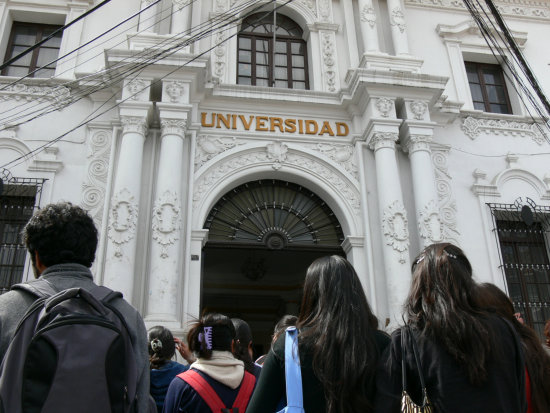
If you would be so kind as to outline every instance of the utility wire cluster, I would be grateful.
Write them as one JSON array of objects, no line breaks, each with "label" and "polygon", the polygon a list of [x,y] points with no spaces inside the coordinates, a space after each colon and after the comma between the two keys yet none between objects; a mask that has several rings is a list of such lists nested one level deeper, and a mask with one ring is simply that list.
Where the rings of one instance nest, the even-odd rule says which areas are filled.
[{"label": "utility wire cluster", "polygon": [[[63,83],[59,86],[75,86],[85,83],[89,85],[80,88],[59,106],[34,109],[34,112],[19,113],[12,117],[10,122],[17,117],[24,118],[19,123],[7,123],[5,119],[0,118],[1,130],[7,127],[13,127],[30,121],[70,105],[98,91],[116,86],[124,79],[135,79],[149,66],[171,55],[200,40],[208,37],[217,32],[227,32],[238,27],[240,20],[239,13],[246,10],[253,14],[265,9],[265,3],[258,4],[258,0],[250,0],[227,12],[219,15],[190,29],[186,32],[176,34],[158,43],[154,49],[145,49],[132,55],[97,73],[76,80]],[[100,109],[108,103],[110,99],[87,116],[81,123],[50,141],[19,157],[5,164],[0,167],[16,166],[50,146],[69,134],[106,113],[145,90],[148,86],[117,102],[100,112]],[[155,80],[152,84],[159,83],[165,78],[201,57],[238,34],[237,29],[234,32],[208,49],[192,56],[186,62],[170,71],[160,78]],[[257,19],[259,21],[276,10],[287,5],[295,0],[289,0],[264,13]],[[115,97],[119,92],[114,92],[111,98]],[[164,18],[170,17],[174,13],[172,12]],[[156,14],[162,14],[163,10]]]},{"label": "utility wire cluster", "polygon": [[541,125],[540,120],[535,119],[533,112],[548,126],[550,111],[550,105],[526,60],[511,34],[509,29],[492,0],[463,0],[491,51],[499,63],[508,69],[503,71],[523,103],[534,123],[546,140],[550,143],[550,139]]}]

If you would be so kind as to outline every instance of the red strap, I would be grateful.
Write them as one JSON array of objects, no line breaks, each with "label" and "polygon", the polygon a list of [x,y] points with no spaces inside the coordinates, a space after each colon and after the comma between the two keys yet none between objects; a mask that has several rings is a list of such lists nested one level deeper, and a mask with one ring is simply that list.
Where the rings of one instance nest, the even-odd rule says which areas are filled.
[{"label": "red strap", "polygon": [[213,413],[218,413],[225,409],[225,405],[216,393],[205,379],[195,370],[190,369],[178,375],[177,376],[186,382],[196,391],[209,407]]},{"label": "red strap", "polygon": [[254,388],[256,380],[255,376],[245,371],[243,380],[241,384],[239,392],[233,404],[233,408],[238,408],[238,413],[245,413],[246,409]]}]

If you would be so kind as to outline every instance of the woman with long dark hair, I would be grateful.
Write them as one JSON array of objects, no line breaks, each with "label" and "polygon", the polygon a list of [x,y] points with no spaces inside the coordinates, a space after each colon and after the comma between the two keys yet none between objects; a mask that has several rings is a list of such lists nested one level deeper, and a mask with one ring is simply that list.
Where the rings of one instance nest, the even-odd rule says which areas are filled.
[{"label": "woman with long dark hair", "polygon": [[514,328],[520,337],[523,347],[527,372],[527,391],[528,413],[550,413],[550,357],[544,349],[542,344],[533,329],[521,323],[515,316],[515,311],[512,303],[506,294],[495,285],[488,283],[484,283],[477,286],[478,300],[480,306],[491,310],[508,321]]},{"label": "woman with long dark hair", "polygon": [[[423,391],[419,378],[419,371],[423,374],[428,398],[435,412],[469,413],[476,412],[522,413],[526,410],[524,376],[524,364],[521,345],[514,331],[504,320],[483,310],[476,301],[476,285],[472,277],[471,265],[461,249],[449,243],[428,245],[414,261],[412,268],[412,285],[404,308],[408,326],[399,329],[392,334],[392,341],[379,366],[377,381],[376,412],[400,412],[403,387],[402,374],[402,358],[405,362],[407,392],[418,406],[423,403]],[[417,349],[419,364],[415,358],[413,348]]]},{"label": "woman with long dark hair", "polygon": [[[296,326],[299,332],[298,338],[302,380],[304,411],[308,413],[337,413],[368,412],[372,410],[375,371],[380,352],[389,341],[389,336],[377,330],[378,321],[371,311],[362,286],[353,266],[345,259],[339,256],[327,256],[314,261],[307,270],[300,311]],[[278,403],[285,395],[285,335],[281,335],[270,351],[263,366],[258,385],[246,413],[261,413],[274,412]]]}]

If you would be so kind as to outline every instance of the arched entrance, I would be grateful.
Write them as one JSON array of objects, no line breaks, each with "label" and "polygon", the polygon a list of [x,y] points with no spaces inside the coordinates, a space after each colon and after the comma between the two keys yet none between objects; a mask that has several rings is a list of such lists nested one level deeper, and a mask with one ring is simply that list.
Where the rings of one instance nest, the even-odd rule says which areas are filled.
[{"label": "arched entrance", "polygon": [[208,241],[204,249],[202,287],[201,311],[214,311],[246,320],[251,326],[257,346],[256,351],[261,354],[268,348],[274,324],[285,314],[297,314],[305,272],[310,263],[321,256],[335,254],[344,255],[341,245],[344,235],[337,218],[327,204],[314,193],[300,185],[280,180],[259,180],[240,185],[222,196],[209,213],[203,228],[209,230]]}]

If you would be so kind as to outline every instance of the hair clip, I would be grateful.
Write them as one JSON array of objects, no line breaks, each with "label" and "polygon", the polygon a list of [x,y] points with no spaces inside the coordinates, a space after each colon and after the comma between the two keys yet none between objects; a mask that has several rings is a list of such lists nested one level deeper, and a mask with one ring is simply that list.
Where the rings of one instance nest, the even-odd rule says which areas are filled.
[{"label": "hair clip", "polygon": [[417,265],[424,260],[425,256],[424,254],[422,255],[417,259],[415,264]]},{"label": "hair clip", "polygon": [[198,339],[201,344],[205,344],[207,350],[212,350],[212,331],[213,327],[211,326],[207,326],[203,328],[204,332],[205,333],[199,333]]},{"label": "hair clip", "polygon": [[450,253],[445,250],[443,250],[446,255],[451,258],[456,259],[457,259],[457,256],[454,254]]},{"label": "hair clip", "polygon": [[154,353],[157,353],[161,351],[162,349],[162,343],[157,337],[150,342],[151,348]]}]

